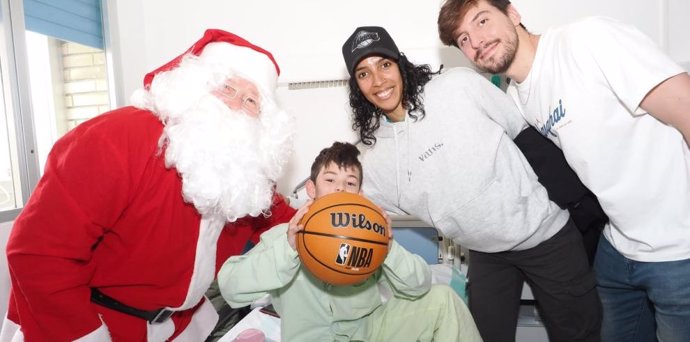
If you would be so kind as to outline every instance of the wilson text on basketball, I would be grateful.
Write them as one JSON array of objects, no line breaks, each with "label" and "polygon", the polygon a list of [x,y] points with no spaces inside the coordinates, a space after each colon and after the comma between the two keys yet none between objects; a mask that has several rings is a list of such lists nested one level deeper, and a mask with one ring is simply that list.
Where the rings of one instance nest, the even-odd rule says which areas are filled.
[{"label": "wilson text on basketball", "polygon": [[340,212],[335,212],[330,214],[331,218],[331,225],[335,228],[342,228],[349,227],[351,224],[353,229],[354,228],[370,230],[383,236],[386,236],[386,228],[375,222],[372,223],[364,214],[355,214]]}]

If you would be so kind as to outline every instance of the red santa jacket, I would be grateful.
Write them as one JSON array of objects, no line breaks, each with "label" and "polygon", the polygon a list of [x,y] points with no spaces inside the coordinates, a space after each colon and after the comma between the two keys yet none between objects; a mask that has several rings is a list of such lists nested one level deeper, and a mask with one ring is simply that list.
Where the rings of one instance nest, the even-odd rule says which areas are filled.
[{"label": "red santa jacket", "polygon": [[[58,141],[49,155],[44,174],[25,207],[15,222],[7,246],[7,255],[12,283],[7,324],[19,326],[26,341],[58,341],[87,340],[102,341],[109,336],[114,341],[137,341],[165,339],[179,335],[179,340],[204,340],[197,333],[215,325],[215,316],[208,315],[210,304],[203,301],[203,294],[226,258],[240,253],[249,240],[256,240],[261,232],[278,223],[287,222],[294,212],[279,196],[275,197],[272,215],[267,218],[246,218],[232,224],[203,220],[192,204],[183,202],[181,179],[175,170],[164,167],[164,155],[157,146],[164,126],[148,111],[127,107],[99,116],[80,125]],[[104,293],[130,306],[145,310],[153,310],[165,307],[179,310],[154,335],[145,320],[105,308],[90,301],[90,287],[97,287]],[[195,316],[201,316],[201,327],[184,330],[194,323]],[[2,331],[3,338],[11,332]]]}]

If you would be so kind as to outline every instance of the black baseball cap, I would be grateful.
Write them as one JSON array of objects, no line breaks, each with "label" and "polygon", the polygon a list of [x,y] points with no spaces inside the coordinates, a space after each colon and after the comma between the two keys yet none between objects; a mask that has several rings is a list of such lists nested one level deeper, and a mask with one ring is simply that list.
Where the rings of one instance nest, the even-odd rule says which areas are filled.
[{"label": "black baseball cap", "polygon": [[358,27],[346,41],[342,47],[342,52],[348,73],[351,77],[357,65],[362,59],[371,55],[379,55],[393,59],[398,61],[400,53],[394,41],[384,28],[376,26],[367,26],[365,27]]}]

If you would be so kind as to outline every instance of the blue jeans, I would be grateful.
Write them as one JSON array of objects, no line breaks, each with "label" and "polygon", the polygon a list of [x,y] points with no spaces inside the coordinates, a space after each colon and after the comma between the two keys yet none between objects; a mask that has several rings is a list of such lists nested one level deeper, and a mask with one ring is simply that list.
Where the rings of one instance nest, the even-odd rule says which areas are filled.
[{"label": "blue jeans", "polygon": [[603,307],[602,342],[648,342],[652,341],[673,342],[690,342],[690,259],[667,262],[638,262],[623,257],[602,235],[595,259],[594,269],[597,276],[599,294]]}]

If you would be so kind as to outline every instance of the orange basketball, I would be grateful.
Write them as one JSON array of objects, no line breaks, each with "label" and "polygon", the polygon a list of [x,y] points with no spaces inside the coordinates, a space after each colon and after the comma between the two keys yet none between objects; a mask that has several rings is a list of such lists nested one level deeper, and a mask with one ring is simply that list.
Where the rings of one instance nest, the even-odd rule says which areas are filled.
[{"label": "orange basketball", "polygon": [[389,227],[383,215],[377,206],[361,195],[343,192],[338,192],[323,196],[313,202],[308,211],[299,222],[305,227],[297,237],[297,250],[302,263],[313,275],[327,283],[335,285],[346,285],[359,283],[370,277],[383,262],[388,252],[389,234]]}]

